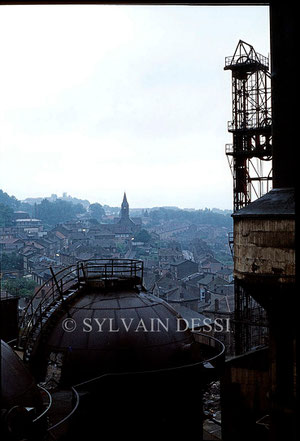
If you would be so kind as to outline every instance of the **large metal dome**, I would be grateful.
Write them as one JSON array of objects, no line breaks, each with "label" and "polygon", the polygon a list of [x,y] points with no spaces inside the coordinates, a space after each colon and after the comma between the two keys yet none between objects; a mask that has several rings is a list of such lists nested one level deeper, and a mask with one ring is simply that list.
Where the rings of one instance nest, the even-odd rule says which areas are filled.
[{"label": "large metal dome", "polygon": [[41,406],[41,398],[40,393],[36,385],[34,378],[25,366],[21,359],[15,354],[13,350],[8,344],[1,340],[1,407],[4,408],[9,409],[16,405],[36,407]]},{"label": "large metal dome", "polygon": [[191,333],[185,329],[186,325],[173,308],[163,301],[150,294],[128,289],[105,291],[94,286],[86,290],[84,294],[79,294],[67,308],[63,315],[59,317],[52,316],[51,330],[45,339],[35,349],[33,356],[34,372],[41,367],[41,360],[47,359],[61,366],[61,382],[72,384],[92,378],[108,372],[141,371],[165,368],[181,364],[185,362],[191,362],[193,338]]},{"label": "large metal dome", "polygon": [[41,390],[37,386],[35,380],[22,361],[8,344],[1,340],[1,429],[0,427],[1,438],[14,441],[26,439],[30,441],[41,439],[44,433],[44,419],[41,417],[44,410],[43,400]]},{"label": "large metal dome", "polygon": [[62,433],[65,424],[66,440],[92,438],[100,427],[103,432],[113,430],[118,436],[131,435],[138,429],[153,435],[177,435],[177,427],[173,421],[189,422],[189,433],[197,434],[201,425],[202,388],[220,374],[224,361],[224,347],[221,342],[209,336],[189,331],[186,323],[169,304],[145,291],[142,285],[143,265],[141,261],[119,260],[85,261],[54,274],[52,280],[42,287],[43,295],[38,294],[31,301],[26,310],[22,321],[19,344],[24,350],[24,359],[37,380],[44,382],[46,387],[62,398],[62,402],[69,405],[70,395],[63,392],[72,390],[74,395],[74,408],[69,414],[63,415],[59,412],[60,420],[48,429],[51,433],[59,429]]},{"label": "large metal dome", "polygon": [[108,373],[141,372],[166,369],[197,363],[199,365],[213,354],[208,346],[196,342],[185,321],[169,304],[144,290],[142,284],[142,262],[128,260],[109,261],[88,261],[78,266],[53,277],[52,284],[36,308],[26,315],[29,319],[22,333],[26,336],[24,359],[37,379],[48,382],[53,380],[56,384],[66,386],[77,384]]}]

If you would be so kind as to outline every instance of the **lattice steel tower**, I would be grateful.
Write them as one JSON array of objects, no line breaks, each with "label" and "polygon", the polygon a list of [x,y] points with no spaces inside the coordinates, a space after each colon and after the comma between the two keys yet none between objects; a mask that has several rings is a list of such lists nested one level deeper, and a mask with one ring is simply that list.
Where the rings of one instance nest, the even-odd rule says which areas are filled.
[{"label": "lattice steel tower", "polygon": [[257,53],[252,46],[240,40],[233,56],[225,58],[225,65],[224,70],[232,70],[232,121],[228,121],[228,131],[233,134],[233,144],[227,144],[225,149],[233,177],[233,200],[234,212],[242,208],[271,189],[272,175],[271,163],[272,155],[271,127],[272,123],[271,116],[271,80],[269,70],[269,62],[267,58]]},{"label": "lattice steel tower", "polygon": [[[240,40],[232,57],[225,57],[225,65],[224,70],[232,70],[232,121],[228,121],[228,130],[233,136],[233,144],[226,144],[226,153],[233,177],[233,207],[234,213],[271,190],[272,182],[272,144],[271,131],[272,127],[271,100],[271,77],[269,71],[269,62],[267,58],[257,53],[252,46]],[[268,325],[265,311],[243,287],[237,278],[235,278],[235,307],[234,318],[235,350],[236,354],[241,354],[265,343],[268,332]],[[229,244],[233,254],[233,236],[229,234]]]}]

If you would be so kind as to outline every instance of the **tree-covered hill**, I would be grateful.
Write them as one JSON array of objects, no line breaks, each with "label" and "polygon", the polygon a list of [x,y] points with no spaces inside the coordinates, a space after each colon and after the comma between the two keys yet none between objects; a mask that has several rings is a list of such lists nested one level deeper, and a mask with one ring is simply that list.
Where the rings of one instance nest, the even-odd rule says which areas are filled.
[{"label": "tree-covered hill", "polygon": [[209,209],[188,211],[179,209],[176,210],[164,208],[158,208],[158,209],[150,211],[149,216],[151,220],[151,224],[155,225],[162,221],[174,221],[189,222],[195,225],[209,225],[217,227],[223,227],[232,228],[232,219],[230,214],[223,214],[217,213]]}]

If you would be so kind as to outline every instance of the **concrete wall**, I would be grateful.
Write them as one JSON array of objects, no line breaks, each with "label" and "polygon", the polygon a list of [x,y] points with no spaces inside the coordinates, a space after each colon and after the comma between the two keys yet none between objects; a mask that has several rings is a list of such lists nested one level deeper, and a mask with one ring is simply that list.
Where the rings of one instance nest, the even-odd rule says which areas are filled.
[{"label": "concrete wall", "polygon": [[221,381],[222,434],[222,441],[254,441],[266,441],[268,438],[268,430],[255,422],[269,413],[269,406],[268,395],[270,384],[268,354],[268,349],[262,349],[251,352],[227,361],[225,364],[225,371]]},{"label": "concrete wall", "polygon": [[234,225],[234,273],[237,278],[242,279],[250,275],[258,276],[262,275],[277,276],[277,281],[284,283],[292,281],[290,279],[295,276],[295,221],[292,219],[275,219],[253,218],[236,219]]}]

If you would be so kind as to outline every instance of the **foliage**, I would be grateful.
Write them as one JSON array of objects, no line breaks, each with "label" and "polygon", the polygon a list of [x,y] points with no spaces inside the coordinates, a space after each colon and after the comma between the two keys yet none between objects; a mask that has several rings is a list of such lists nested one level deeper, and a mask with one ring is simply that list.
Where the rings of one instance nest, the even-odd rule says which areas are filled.
[{"label": "foliage", "polygon": [[91,225],[95,225],[93,226],[99,225],[99,221],[96,219],[93,218],[89,219],[90,226]]},{"label": "foliage", "polygon": [[207,253],[206,254],[214,255],[214,254],[209,246],[205,241],[198,237],[195,237],[194,239],[190,241],[189,245],[189,249],[193,250],[195,253],[199,255]]},{"label": "foliage", "polygon": [[44,222],[50,225],[54,225],[68,221],[76,218],[76,215],[86,212],[84,208],[81,204],[74,204],[70,202],[59,199],[53,202],[48,201],[47,199],[43,199],[41,203],[36,206],[36,217],[40,219]]},{"label": "foliage", "polygon": [[214,212],[209,209],[189,211],[179,209],[175,210],[164,208],[160,208],[155,210],[150,211],[149,217],[150,217],[152,225],[156,225],[163,221],[183,221],[190,222],[196,225],[209,225],[217,227],[223,227],[232,228],[232,217],[228,214],[222,214]]},{"label": "foliage", "polygon": [[34,291],[34,290],[37,285],[34,281],[25,279],[26,278],[18,278],[14,279],[6,280],[3,283],[3,288],[10,294],[23,297],[29,297],[33,295]]},{"label": "foliage", "polygon": [[97,203],[94,203],[89,206],[89,211],[91,215],[91,217],[96,219],[97,220],[101,220],[104,215],[105,217],[105,211],[101,204]]},{"label": "foliage", "polygon": [[10,196],[2,190],[0,188],[0,204],[3,204],[15,210],[19,209],[20,203],[15,197],[16,196]]},{"label": "foliage", "polygon": [[17,208],[21,211],[25,211],[24,212],[28,213],[31,218],[35,217],[34,209],[34,205],[25,202],[21,202],[19,208]]},{"label": "foliage", "polygon": [[10,196],[2,190],[0,188],[0,226],[12,226],[14,218],[13,217],[13,211],[24,211],[28,213],[32,218],[33,212],[33,206],[27,203],[24,203],[16,199],[15,196]]},{"label": "foliage", "polygon": [[151,236],[146,229],[141,229],[135,236],[135,238],[134,238],[136,242],[142,242],[146,243],[150,242],[151,238]]},{"label": "foliage", "polygon": [[8,227],[13,225],[13,216],[14,210],[10,207],[1,203],[0,204],[0,227]]},{"label": "foliage", "polygon": [[23,268],[23,260],[22,256],[18,255],[18,254],[14,252],[9,254],[6,253],[2,253],[1,258],[1,269],[4,270],[22,270]]}]

